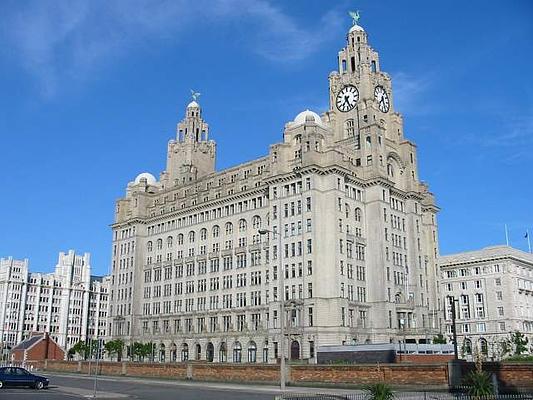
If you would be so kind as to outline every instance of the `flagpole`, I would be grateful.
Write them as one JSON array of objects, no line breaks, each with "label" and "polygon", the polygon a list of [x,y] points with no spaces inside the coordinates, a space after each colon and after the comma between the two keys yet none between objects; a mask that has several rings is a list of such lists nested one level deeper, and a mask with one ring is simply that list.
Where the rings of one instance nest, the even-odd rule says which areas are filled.
[{"label": "flagpole", "polygon": [[529,232],[529,230],[526,230],[526,235],[528,243],[528,247],[529,253],[532,253],[531,244]]},{"label": "flagpole", "polygon": [[509,246],[509,237],[507,224],[505,224],[505,233],[506,241],[506,245]]}]

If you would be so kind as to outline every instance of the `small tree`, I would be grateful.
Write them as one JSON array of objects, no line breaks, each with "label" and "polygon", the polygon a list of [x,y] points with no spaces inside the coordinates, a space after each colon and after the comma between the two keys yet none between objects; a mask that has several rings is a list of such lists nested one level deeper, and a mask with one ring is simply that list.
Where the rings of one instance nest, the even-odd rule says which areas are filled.
[{"label": "small tree", "polygon": [[123,340],[119,339],[118,339],[107,342],[104,346],[106,351],[113,360],[113,355],[117,355],[117,361],[121,360],[124,344]]},{"label": "small tree", "polygon": [[492,385],[490,376],[487,372],[476,369],[472,371],[467,375],[465,379],[465,383],[468,387],[468,394],[473,397],[478,398],[491,395],[494,393],[494,389]]},{"label": "small tree", "polygon": [[131,352],[134,357],[137,357],[137,361],[144,361],[145,354],[144,349],[145,351],[145,348],[143,344],[135,341],[131,347]]},{"label": "small tree", "polygon": [[77,354],[78,354],[80,358],[82,358],[87,359],[87,358],[89,354],[89,346],[86,342],[82,341],[79,341],[70,349],[68,353],[72,355]]},{"label": "small tree", "polygon": [[144,344],[144,357],[149,357],[149,360],[153,362],[154,360],[155,349],[156,347],[155,343],[151,342]]},{"label": "small tree", "polygon": [[528,351],[527,344],[528,346],[528,339],[524,334],[517,330],[517,331],[511,333],[510,337],[510,341],[512,345],[514,348],[514,355],[519,356]]},{"label": "small tree", "polygon": [[390,386],[382,382],[369,385],[364,388],[365,396],[367,400],[392,400],[396,397]]},{"label": "small tree", "polygon": [[441,333],[438,333],[433,339],[433,343],[436,344],[446,344],[447,342],[447,340],[445,336]]}]

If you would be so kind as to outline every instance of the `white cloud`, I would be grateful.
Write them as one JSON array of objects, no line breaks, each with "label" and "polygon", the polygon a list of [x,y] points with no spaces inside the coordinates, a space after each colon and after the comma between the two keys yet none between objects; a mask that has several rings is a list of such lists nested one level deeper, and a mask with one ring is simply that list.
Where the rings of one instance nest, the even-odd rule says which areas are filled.
[{"label": "white cloud", "polygon": [[8,41],[7,45],[14,48],[23,66],[40,81],[44,95],[53,95],[58,86],[58,82],[67,79],[85,79],[91,76],[90,72],[111,63],[138,44],[148,40],[177,40],[208,24],[218,26],[230,25],[230,29],[237,30],[245,27],[244,42],[253,52],[273,62],[288,63],[302,60],[309,56],[346,24],[335,10],[328,13],[310,28],[300,25],[279,8],[264,0],[187,0],[145,0],[113,1],[95,0],[91,2],[72,0],[67,2],[34,2],[20,10],[8,10],[4,18],[4,32]]},{"label": "white cloud", "polygon": [[428,73],[424,75],[417,76],[413,76],[404,72],[392,73],[392,83],[394,95],[394,106],[396,110],[406,115],[422,115],[431,113],[436,109],[436,105],[427,101],[426,95],[432,90],[432,74]]}]

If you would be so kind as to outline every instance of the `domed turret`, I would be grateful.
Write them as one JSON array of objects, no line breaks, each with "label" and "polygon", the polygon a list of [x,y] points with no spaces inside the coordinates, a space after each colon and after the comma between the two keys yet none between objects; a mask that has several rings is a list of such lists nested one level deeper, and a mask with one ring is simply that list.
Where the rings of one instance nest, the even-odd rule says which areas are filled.
[{"label": "domed turret", "polygon": [[143,172],[136,177],[134,183],[137,184],[141,183],[141,180],[145,179],[147,183],[147,184],[152,185],[156,184],[157,182],[156,178],[151,174],[147,172]]},{"label": "domed turret", "polygon": [[303,124],[306,122],[314,122],[318,124],[322,125],[322,121],[319,115],[316,113],[308,109],[305,109],[307,110],[301,112],[295,117],[294,122],[294,123],[299,124]]}]

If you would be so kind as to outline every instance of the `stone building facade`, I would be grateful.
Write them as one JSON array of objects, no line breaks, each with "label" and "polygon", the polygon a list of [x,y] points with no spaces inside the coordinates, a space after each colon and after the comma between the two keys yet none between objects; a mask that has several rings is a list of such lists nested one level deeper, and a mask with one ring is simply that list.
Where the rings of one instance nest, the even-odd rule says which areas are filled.
[{"label": "stone building facade", "polygon": [[109,282],[111,278],[91,277],[90,254],[76,255],[72,249],[67,253],[59,253],[58,262],[53,273],[30,273],[28,260],[16,260],[10,257],[0,259],[0,337],[4,346],[12,347],[31,336],[32,332],[48,333],[53,340],[66,350],[79,341],[96,335],[106,337]]},{"label": "stone building facade", "polygon": [[[154,341],[158,359],[169,361],[189,359],[236,362],[274,362],[279,356],[280,341],[284,339],[287,358],[316,360],[317,345],[406,340],[424,342],[439,330],[440,317],[436,262],[438,254],[436,213],[438,209],[427,186],[419,180],[416,145],[404,137],[402,117],[394,108],[391,78],[381,70],[378,53],[369,46],[367,33],[357,24],[348,31],[346,45],[338,54],[338,69],[329,75],[329,109],[321,116],[307,109],[286,124],[281,142],[271,145],[268,155],[221,171],[215,171],[216,147],[196,99],[187,106],[184,119],[178,124],[176,138],[168,143],[167,166],[158,179],[145,172],[128,184],[125,197],[117,200],[112,243],[112,280],[109,330],[113,338],[123,338],[127,344]],[[285,339],[280,337],[280,318],[287,327]],[[280,316],[281,300],[285,301],[286,315]],[[284,287],[280,287],[280,274],[284,274]]]},{"label": "stone building facade", "polygon": [[476,350],[491,357],[499,358],[500,354],[499,342],[509,336],[509,332],[519,330],[533,340],[533,255],[507,246],[499,246],[440,257],[438,261],[441,272],[441,290],[445,303],[445,330],[451,341],[452,335],[452,302],[455,298],[457,335],[460,355],[468,359],[472,357]]}]

